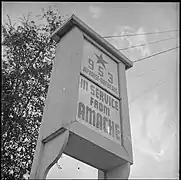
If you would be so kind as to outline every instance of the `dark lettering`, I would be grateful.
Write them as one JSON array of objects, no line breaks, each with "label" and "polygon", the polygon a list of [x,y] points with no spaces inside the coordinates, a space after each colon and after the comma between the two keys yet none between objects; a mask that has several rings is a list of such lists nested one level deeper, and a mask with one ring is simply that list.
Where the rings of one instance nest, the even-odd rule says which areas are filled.
[{"label": "dark lettering", "polygon": [[92,70],[94,70],[94,63],[92,59],[91,61],[90,57],[88,61],[89,63],[88,67]]},{"label": "dark lettering", "polygon": [[78,117],[82,119],[83,120],[84,120],[85,114],[85,105],[81,102],[79,102],[78,109]]},{"label": "dark lettering", "polygon": [[88,82],[82,78],[81,79],[81,88],[87,91],[88,91]]},{"label": "dark lettering", "polygon": [[103,95],[104,95],[103,91],[100,91],[100,99],[103,103],[104,102]]},{"label": "dark lettering", "polygon": [[102,118],[101,114],[97,113],[97,118],[96,127],[100,129],[101,131],[102,129]]},{"label": "dark lettering", "polygon": [[99,103],[99,109],[102,113],[103,111],[103,107],[102,103]]},{"label": "dark lettering", "polygon": [[95,110],[92,110],[90,107],[86,106],[86,121],[90,123],[89,124],[95,123],[95,117],[96,113],[95,115]]},{"label": "dark lettering", "polygon": [[110,109],[108,107],[104,106],[104,113],[109,116],[110,116]]},{"label": "dark lettering", "polygon": [[90,87],[91,89],[91,94],[94,95],[95,93],[95,85],[94,87],[91,83]]},{"label": "dark lettering", "polygon": [[115,124],[116,136],[117,140],[120,140],[120,135],[119,137],[120,132],[120,128],[118,124]]},{"label": "dark lettering", "polygon": [[111,103],[113,108],[115,108],[114,103],[115,102],[113,98],[112,99],[112,103]]},{"label": "dark lettering", "polygon": [[114,122],[109,119],[109,135],[113,137],[114,137]]},{"label": "dark lettering", "polygon": [[103,67],[99,66],[98,68],[98,72],[99,76],[103,77],[103,69],[104,71]]},{"label": "dark lettering", "polygon": [[104,116],[103,121],[104,132],[108,133],[107,127],[106,124],[108,122],[108,118],[106,116],[105,118]]},{"label": "dark lettering", "polygon": [[92,105],[94,101],[94,100],[91,96],[90,101],[90,105]]},{"label": "dark lettering", "polygon": [[98,101],[96,100],[94,100],[94,106],[97,110],[98,108]]},{"label": "dark lettering", "polygon": [[99,90],[100,89],[96,88],[96,98],[100,99],[99,98]]},{"label": "dark lettering", "polygon": [[108,104],[108,101],[109,97],[105,92],[104,99],[105,103]]}]

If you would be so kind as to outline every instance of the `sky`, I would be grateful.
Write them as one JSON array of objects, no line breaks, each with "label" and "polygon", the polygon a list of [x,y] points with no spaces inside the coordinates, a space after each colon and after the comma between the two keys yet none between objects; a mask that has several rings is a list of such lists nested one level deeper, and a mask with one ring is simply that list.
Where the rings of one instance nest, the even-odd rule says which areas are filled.
[{"label": "sky", "polygon": [[[134,163],[131,167],[130,178],[177,178],[179,173],[178,158],[178,86],[179,78],[178,80],[179,49],[175,49],[132,64],[134,66],[126,71],[128,98],[132,139],[133,153],[133,159]],[[3,20],[6,20],[6,13],[11,17],[13,22],[17,22],[18,18],[30,12],[33,20],[37,19],[36,15],[40,14],[41,8],[47,8],[51,6],[59,9],[61,16],[70,17],[73,13],[95,31],[103,37],[111,35],[125,35],[124,37],[105,39],[118,49],[126,48],[142,44],[147,45],[120,51],[132,61],[133,61],[179,46],[178,31],[163,33],[159,33],[160,31],[179,30],[179,14],[178,3],[154,3],[128,2],[84,3],[60,3],[19,2],[3,2],[2,6],[3,10]],[[48,173],[47,178],[97,178],[97,169],[89,166],[64,154],[62,158],[58,161],[58,166],[54,165]],[[153,32],[155,34],[131,36],[125,36],[128,34],[139,34]],[[161,40],[170,38],[171,39],[152,44],[148,43]],[[43,23],[42,21],[36,20],[37,23]],[[58,168],[59,165],[63,168]]]}]

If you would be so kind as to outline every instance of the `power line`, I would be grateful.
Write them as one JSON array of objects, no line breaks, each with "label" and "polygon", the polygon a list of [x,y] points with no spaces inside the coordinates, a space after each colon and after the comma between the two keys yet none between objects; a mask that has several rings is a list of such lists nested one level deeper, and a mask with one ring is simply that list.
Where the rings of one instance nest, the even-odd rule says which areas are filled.
[{"label": "power line", "polygon": [[170,37],[172,38],[168,38],[156,41],[150,42],[146,44],[145,42],[145,44],[141,44],[134,46],[132,46],[127,48],[117,49],[120,51],[121,50],[125,50],[138,47],[141,46],[145,46],[149,44],[153,44],[164,41],[172,39],[175,39],[177,37]]},{"label": "power line", "polygon": [[181,46],[177,46],[177,47],[165,50],[166,51],[162,51],[158,53],[153,54],[149,56],[139,59],[138,59],[134,61],[133,62],[133,63],[138,62],[151,57],[164,53],[178,48]]},{"label": "power line", "polygon": [[154,32],[142,33],[138,34],[134,34],[120,35],[115,35],[105,36],[102,38],[108,38],[119,37],[132,36],[143,35],[156,34],[165,33],[170,32],[179,31],[181,30],[168,30],[166,31]]}]

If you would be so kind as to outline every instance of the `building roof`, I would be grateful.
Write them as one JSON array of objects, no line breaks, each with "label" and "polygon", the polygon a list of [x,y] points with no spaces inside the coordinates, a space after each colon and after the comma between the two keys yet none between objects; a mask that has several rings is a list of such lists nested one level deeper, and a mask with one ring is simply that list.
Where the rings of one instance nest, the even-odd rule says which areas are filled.
[{"label": "building roof", "polygon": [[86,34],[99,44],[105,48],[103,49],[105,49],[118,59],[124,64],[125,64],[126,69],[128,69],[132,67],[133,66],[133,62],[130,60],[119,51],[107,41],[98,34],[92,29],[86,25],[86,24],[73,14],[66,22],[53,33],[50,37],[51,38],[57,42],[59,42],[62,37],[69,31],[70,31],[73,26],[76,26]]}]

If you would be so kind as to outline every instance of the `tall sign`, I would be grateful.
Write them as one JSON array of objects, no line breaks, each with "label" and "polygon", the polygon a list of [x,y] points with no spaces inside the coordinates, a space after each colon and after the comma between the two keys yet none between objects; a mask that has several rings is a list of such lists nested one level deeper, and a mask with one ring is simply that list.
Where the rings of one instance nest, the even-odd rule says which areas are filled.
[{"label": "tall sign", "polygon": [[90,165],[99,169],[99,176],[105,179],[112,178],[128,178],[130,170],[130,166],[133,162],[132,157],[132,151],[127,94],[125,70],[132,67],[132,62],[124,56],[106,41],[97,34],[79,19],[73,15],[64,25],[54,32],[51,38],[57,42],[56,56],[49,87],[40,130],[34,159],[31,172],[30,179],[34,179],[45,178],[49,170],[60,157],[63,152]]}]

